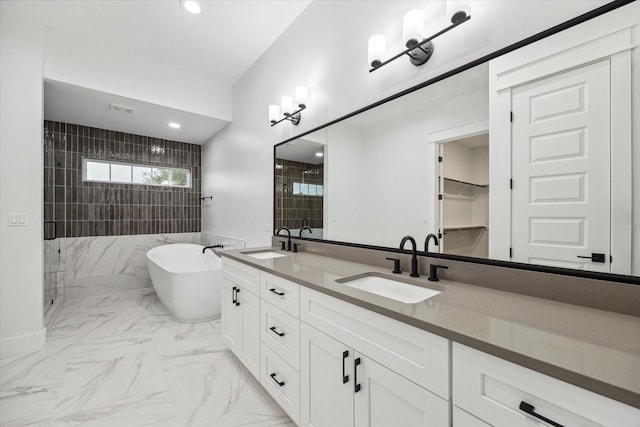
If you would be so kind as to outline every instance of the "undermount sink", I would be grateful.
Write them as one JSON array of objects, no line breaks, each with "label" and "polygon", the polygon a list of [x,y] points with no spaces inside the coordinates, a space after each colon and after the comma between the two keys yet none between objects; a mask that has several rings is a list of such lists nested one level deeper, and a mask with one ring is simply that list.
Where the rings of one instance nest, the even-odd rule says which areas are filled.
[{"label": "undermount sink", "polygon": [[374,273],[370,273],[339,279],[336,281],[347,286],[399,301],[405,303],[417,303],[442,293],[440,291],[390,279]]},{"label": "undermount sink", "polygon": [[243,254],[256,259],[271,259],[283,257],[287,256],[288,255],[282,253],[271,250],[259,250],[261,251],[243,252]]}]

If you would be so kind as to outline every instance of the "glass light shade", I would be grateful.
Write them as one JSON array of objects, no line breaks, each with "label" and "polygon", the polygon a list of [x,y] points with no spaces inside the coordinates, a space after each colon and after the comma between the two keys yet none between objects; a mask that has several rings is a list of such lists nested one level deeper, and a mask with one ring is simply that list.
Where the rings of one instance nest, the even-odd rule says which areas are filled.
[{"label": "glass light shade", "polygon": [[447,16],[451,21],[454,24],[458,23],[465,18],[470,15],[471,9],[471,1],[467,0],[447,0]]},{"label": "glass light shade", "polygon": [[269,113],[269,121],[273,123],[278,121],[280,117],[280,109],[279,105],[271,104],[268,109]]},{"label": "glass light shade", "polygon": [[193,14],[198,14],[201,12],[201,8],[199,4],[194,0],[181,0],[181,5],[184,9]]},{"label": "glass light shade", "polygon": [[370,37],[368,43],[368,62],[372,67],[376,67],[380,65],[383,61],[385,54],[386,46],[386,40],[383,34],[377,34]]},{"label": "glass light shade", "polygon": [[290,116],[293,111],[293,98],[289,96],[283,96],[281,99],[281,106],[282,114],[286,116]]},{"label": "glass light shade", "polygon": [[413,9],[405,14],[403,20],[403,40],[408,48],[416,45],[423,39],[424,25],[424,12],[420,9]]},{"label": "glass light shade", "polygon": [[297,105],[299,109],[300,108],[306,107],[308,102],[308,88],[305,86],[301,85],[296,87],[295,92],[295,105]]}]

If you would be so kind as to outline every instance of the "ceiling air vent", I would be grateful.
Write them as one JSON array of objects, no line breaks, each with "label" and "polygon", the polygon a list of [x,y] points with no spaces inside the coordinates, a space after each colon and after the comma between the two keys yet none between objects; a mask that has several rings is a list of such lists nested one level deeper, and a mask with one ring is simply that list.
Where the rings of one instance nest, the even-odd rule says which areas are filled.
[{"label": "ceiling air vent", "polygon": [[135,112],[135,108],[130,107],[113,103],[109,103],[109,109],[113,111],[120,111],[129,114],[134,114]]}]

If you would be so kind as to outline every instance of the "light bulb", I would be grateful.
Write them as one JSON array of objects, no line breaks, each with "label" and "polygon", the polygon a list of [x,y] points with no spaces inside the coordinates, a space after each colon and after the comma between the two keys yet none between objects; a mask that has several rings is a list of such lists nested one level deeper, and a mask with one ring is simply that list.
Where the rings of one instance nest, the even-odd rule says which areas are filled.
[{"label": "light bulb", "polygon": [[403,40],[407,48],[417,45],[423,39],[424,25],[424,12],[420,9],[413,9],[405,14],[403,20]]},{"label": "light bulb", "polygon": [[199,4],[194,0],[181,0],[181,6],[187,11],[193,14],[198,14],[201,12],[201,8]]},{"label": "light bulb", "polygon": [[382,62],[385,55],[385,48],[386,41],[384,35],[381,34],[377,34],[370,37],[368,43],[368,62],[371,66],[375,68],[381,65]]},{"label": "light bulb", "polygon": [[293,101],[292,97],[288,96],[283,96],[281,99],[281,106],[282,114],[285,116],[290,116],[293,111]]},{"label": "light bulb", "polygon": [[308,88],[305,86],[301,85],[296,87],[295,92],[295,105],[297,105],[299,109],[300,108],[306,108],[308,101]]},{"label": "light bulb", "polygon": [[268,109],[269,113],[269,122],[274,123],[278,121],[280,117],[280,109],[278,105],[272,104],[271,104]]}]

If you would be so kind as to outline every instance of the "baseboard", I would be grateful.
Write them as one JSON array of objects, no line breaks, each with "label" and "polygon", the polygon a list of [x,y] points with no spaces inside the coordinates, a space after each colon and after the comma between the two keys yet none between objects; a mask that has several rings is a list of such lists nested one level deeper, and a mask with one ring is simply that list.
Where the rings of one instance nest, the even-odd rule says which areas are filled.
[{"label": "baseboard", "polygon": [[42,328],[41,330],[34,333],[22,335],[14,337],[2,339],[0,341],[0,358],[4,358],[13,354],[22,352],[37,351],[45,345],[46,341],[46,328]]}]

